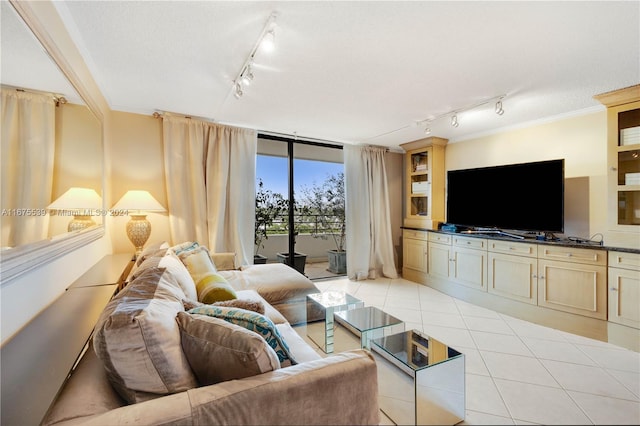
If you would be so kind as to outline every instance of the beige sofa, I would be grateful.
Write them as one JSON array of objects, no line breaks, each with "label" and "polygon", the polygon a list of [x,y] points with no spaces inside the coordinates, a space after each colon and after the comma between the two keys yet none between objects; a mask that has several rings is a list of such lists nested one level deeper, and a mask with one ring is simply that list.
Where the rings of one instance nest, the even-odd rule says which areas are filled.
[{"label": "beige sofa", "polygon": [[[376,363],[370,353],[362,350],[340,353],[323,359],[294,331],[290,320],[302,322],[306,294],[318,291],[312,282],[285,265],[256,265],[240,270],[217,271],[218,276],[225,276],[233,287],[237,300],[260,302],[264,308],[264,316],[242,310],[239,314],[257,318],[275,329],[270,337],[277,336],[289,358],[282,361],[280,352],[270,347],[260,335],[227,320],[185,311],[185,302],[194,291],[187,268],[177,263],[172,255],[150,256],[138,264],[130,282],[106,307],[97,324],[92,343],[65,384],[42,424],[48,425],[183,424],[217,425],[222,424],[378,424],[379,418]],[[225,315],[238,313],[227,307],[214,307]],[[279,290],[277,283],[279,274],[284,287]]]}]

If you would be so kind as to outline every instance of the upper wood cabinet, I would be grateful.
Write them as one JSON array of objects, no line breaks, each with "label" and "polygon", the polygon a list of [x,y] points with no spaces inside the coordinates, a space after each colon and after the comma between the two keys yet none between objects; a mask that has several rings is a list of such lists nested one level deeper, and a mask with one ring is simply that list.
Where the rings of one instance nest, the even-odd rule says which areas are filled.
[{"label": "upper wood cabinet", "polygon": [[445,217],[445,175],[444,162],[445,146],[449,140],[436,137],[427,138],[400,145],[405,151],[405,209],[404,226],[426,229],[437,229],[439,223],[443,222]]},{"label": "upper wood cabinet", "polygon": [[616,230],[640,232],[640,85],[636,85],[627,88],[598,95],[594,97],[607,107],[608,170],[608,215],[611,229]]}]

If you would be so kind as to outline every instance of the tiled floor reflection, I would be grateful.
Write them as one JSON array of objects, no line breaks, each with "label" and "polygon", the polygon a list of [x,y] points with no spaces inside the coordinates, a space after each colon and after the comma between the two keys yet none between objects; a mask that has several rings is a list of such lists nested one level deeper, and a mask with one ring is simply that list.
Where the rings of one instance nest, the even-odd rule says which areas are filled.
[{"label": "tiled floor reflection", "polygon": [[[343,290],[365,301],[365,305],[377,307],[405,321],[407,329],[418,329],[448,344],[466,355],[466,418],[463,424],[640,424],[640,354],[614,345],[527,322],[464,302],[427,287],[400,278],[357,281],[340,278],[315,283],[322,290]],[[386,416],[381,415],[381,424],[393,424]],[[303,327],[297,330],[306,338]]]}]

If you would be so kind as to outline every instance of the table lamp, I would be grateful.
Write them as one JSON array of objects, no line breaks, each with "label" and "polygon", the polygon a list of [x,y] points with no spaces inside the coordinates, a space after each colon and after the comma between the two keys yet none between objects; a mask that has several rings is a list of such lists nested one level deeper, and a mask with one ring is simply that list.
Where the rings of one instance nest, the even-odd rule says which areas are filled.
[{"label": "table lamp", "polygon": [[66,211],[68,215],[72,215],[75,217],[68,223],[67,231],[70,232],[81,230],[97,224],[92,217],[95,211],[102,208],[102,199],[95,190],[87,188],[72,187],[63,194],[46,208],[50,210]]},{"label": "table lamp", "polygon": [[151,224],[146,218],[146,212],[166,212],[166,210],[148,191],[138,190],[128,190],[125,194],[112,208],[113,211],[128,211],[131,218],[126,227],[127,235],[129,239],[135,247],[137,257],[140,254],[151,233]]}]

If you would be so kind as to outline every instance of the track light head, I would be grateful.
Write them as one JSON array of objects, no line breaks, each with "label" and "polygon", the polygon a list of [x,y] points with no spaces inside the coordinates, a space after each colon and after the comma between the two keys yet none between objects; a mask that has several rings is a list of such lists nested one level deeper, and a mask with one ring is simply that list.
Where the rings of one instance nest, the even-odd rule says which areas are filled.
[{"label": "track light head", "polygon": [[454,113],[451,118],[451,125],[456,128],[459,126],[458,118],[456,113]]},{"label": "track light head", "polygon": [[242,74],[241,81],[242,79],[242,83],[246,86],[250,84],[253,80],[254,76],[252,72],[251,65],[250,63],[245,69]]},{"label": "track light head", "polygon": [[499,98],[495,105],[495,113],[498,115],[503,115],[504,113],[504,111],[502,103],[502,98]]},{"label": "track light head", "polygon": [[430,127],[426,127],[424,133],[427,135],[431,134],[431,132],[432,132]]},{"label": "track light head", "polygon": [[243,95],[242,85],[239,83],[235,83],[235,87],[234,96],[237,98],[235,99],[240,99]]},{"label": "track light head", "polygon": [[268,52],[272,52],[275,48],[275,30],[272,28],[265,34],[260,44],[261,47],[263,51]]}]

